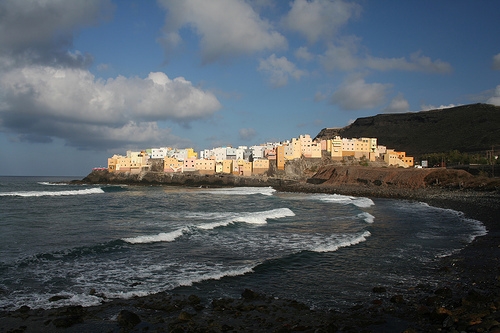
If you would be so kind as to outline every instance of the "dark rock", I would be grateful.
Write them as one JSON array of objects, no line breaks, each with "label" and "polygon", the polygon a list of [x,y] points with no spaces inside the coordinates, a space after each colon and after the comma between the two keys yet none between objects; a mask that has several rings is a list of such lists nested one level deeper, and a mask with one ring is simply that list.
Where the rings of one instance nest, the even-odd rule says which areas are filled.
[{"label": "dark rock", "polygon": [[24,313],[28,312],[32,309],[28,306],[25,305],[21,306],[18,310],[19,312]]},{"label": "dark rock", "polygon": [[378,287],[374,287],[372,290],[373,293],[384,293],[386,292],[386,288],[384,287],[380,287],[380,286]]},{"label": "dark rock", "polygon": [[243,299],[250,300],[258,299],[260,296],[259,294],[249,289],[245,289],[241,295]]},{"label": "dark rock", "polygon": [[71,297],[67,295],[56,295],[49,298],[50,303],[51,302],[55,302],[61,300],[68,299]]},{"label": "dark rock", "polygon": [[197,296],[192,294],[193,295],[189,295],[188,300],[190,304],[195,305],[196,305],[201,303],[201,299]]},{"label": "dark rock", "polygon": [[451,289],[447,287],[445,287],[437,289],[434,293],[438,296],[442,298],[452,298],[453,294]]},{"label": "dark rock", "polygon": [[390,298],[390,302],[398,304],[400,304],[404,303],[404,299],[402,295],[395,295]]},{"label": "dark rock", "polygon": [[193,307],[189,306],[185,308],[184,308],[179,315],[178,319],[182,321],[187,321],[194,317],[197,313],[195,309]]},{"label": "dark rock", "polygon": [[55,327],[62,328],[67,328],[79,323],[83,323],[84,321],[82,317],[77,315],[70,315],[72,316],[68,316],[54,319],[52,322]]},{"label": "dark rock", "polygon": [[121,310],[119,314],[118,313],[117,321],[120,326],[125,327],[131,328],[139,324],[141,321],[140,317],[136,314],[130,311],[126,310]]}]

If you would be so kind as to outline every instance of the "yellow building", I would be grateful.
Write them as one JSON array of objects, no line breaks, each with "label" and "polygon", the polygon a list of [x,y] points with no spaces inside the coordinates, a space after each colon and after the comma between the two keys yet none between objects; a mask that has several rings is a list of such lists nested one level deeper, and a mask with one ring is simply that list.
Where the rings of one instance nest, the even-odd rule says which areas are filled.
[{"label": "yellow building", "polygon": [[334,138],[330,140],[331,142],[331,147],[330,156],[335,160],[341,160],[342,158],[342,138],[339,136],[335,136]]},{"label": "yellow building", "polygon": [[242,159],[233,162],[233,173],[234,175],[245,176],[251,176],[252,174],[252,162],[247,161]]},{"label": "yellow building", "polygon": [[264,173],[268,172],[270,163],[268,159],[255,159],[252,163],[253,170],[253,174],[256,175],[264,174]]},{"label": "yellow building", "polygon": [[111,172],[116,172],[117,170],[117,161],[119,157],[119,155],[113,155],[113,157],[109,158],[108,159],[108,171]]},{"label": "yellow building", "polygon": [[303,156],[307,158],[311,158],[312,156],[312,140],[309,134],[304,134],[306,135],[300,135],[298,140],[300,144],[300,148],[301,156],[299,156],[299,159],[302,155]]},{"label": "yellow building", "polygon": [[406,152],[397,151],[393,152],[398,155],[398,158],[404,162],[409,167],[413,167],[414,165],[414,158],[409,156],[406,156]]},{"label": "yellow building", "polygon": [[322,158],[322,150],[321,143],[319,142],[313,142],[315,143],[311,143],[310,150],[310,158]]},{"label": "yellow building", "polygon": [[300,158],[302,154],[301,144],[300,140],[296,138],[292,138],[291,141],[284,145],[284,156],[285,160],[292,160]]},{"label": "yellow building", "polygon": [[384,155],[384,161],[389,165],[407,168],[409,167],[413,167],[414,165],[414,161],[413,157],[407,157],[405,152],[398,152],[393,149],[386,149],[386,153]]},{"label": "yellow building", "polygon": [[278,170],[284,170],[285,168],[285,160],[286,162],[285,153],[285,146],[276,146],[276,166]]},{"label": "yellow building", "polygon": [[182,172],[183,166],[183,161],[180,161],[173,157],[165,157],[164,160],[164,172],[172,173],[177,172]]},{"label": "yellow building", "polygon": [[198,153],[195,152],[193,148],[188,148],[186,149],[187,153],[187,157],[188,159],[192,158],[197,159],[198,157]]},{"label": "yellow building", "polygon": [[233,165],[233,160],[224,160],[223,159],[222,164],[223,162],[222,173],[226,174],[230,174],[232,173]]},{"label": "yellow building", "polygon": [[211,175],[215,174],[216,162],[215,160],[209,159],[199,159],[195,161],[195,169],[199,171],[201,175],[202,174]]}]

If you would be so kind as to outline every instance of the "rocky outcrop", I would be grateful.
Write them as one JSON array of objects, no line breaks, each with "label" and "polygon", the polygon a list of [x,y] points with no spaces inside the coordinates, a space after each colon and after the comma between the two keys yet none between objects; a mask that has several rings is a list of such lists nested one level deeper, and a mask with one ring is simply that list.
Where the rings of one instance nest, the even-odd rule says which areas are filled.
[{"label": "rocky outcrop", "polygon": [[376,168],[356,166],[327,166],[321,168],[314,176],[306,181],[311,184],[327,184],[336,185],[340,184],[353,185],[381,186],[384,187],[413,189],[425,188],[431,186],[436,186],[458,188],[463,188],[472,184],[477,185],[477,182],[472,182],[476,178],[463,170],[433,169],[421,169],[383,168]]},{"label": "rocky outcrop", "polygon": [[[500,179],[473,176],[466,171],[440,168],[420,169],[407,169],[388,167],[367,167],[352,165],[335,165],[311,166],[305,160],[300,165],[295,166],[296,170],[273,177],[261,176],[246,177],[222,174],[212,175],[203,175],[196,173],[178,173],[146,172],[138,174],[122,173],[117,172],[111,173],[106,170],[95,170],[82,180],[74,183],[101,184],[159,185],[165,185],[199,187],[236,187],[241,186],[264,187],[270,186],[280,190],[288,191],[321,192],[332,190],[338,190],[344,192],[341,188],[348,188],[348,191],[364,195],[381,196],[390,196],[391,192],[401,191],[422,190],[431,188],[485,191],[498,191],[500,187]],[[305,171],[301,177],[297,171]]]},{"label": "rocky outcrop", "polygon": [[295,180],[270,177],[264,176],[246,177],[222,174],[220,175],[202,175],[198,173],[175,173],[153,172],[146,172],[138,174],[134,174],[117,172],[112,173],[105,170],[93,170],[90,174],[80,181],[76,181],[77,183],[98,184],[118,184],[141,185],[167,185],[180,186],[203,187],[216,187],[249,186],[256,187],[279,186],[289,185],[298,182]]}]

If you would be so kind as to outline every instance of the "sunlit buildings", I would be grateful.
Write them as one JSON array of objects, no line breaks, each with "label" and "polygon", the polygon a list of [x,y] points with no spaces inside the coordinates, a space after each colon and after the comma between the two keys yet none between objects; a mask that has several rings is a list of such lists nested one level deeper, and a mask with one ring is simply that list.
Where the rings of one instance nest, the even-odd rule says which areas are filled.
[{"label": "sunlit buildings", "polygon": [[127,151],[127,156],[115,155],[108,159],[108,171],[137,173],[150,170],[152,165],[156,163],[155,172],[162,168],[164,173],[177,173],[190,172],[208,175],[221,174],[231,174],[241,176],[266,175],[271,167],[279,171],[284,170],[288,161],[304,158],[309,159],[320,159],[325,157],[335,161],[341,161],[345,159],[369,161],[384,161],[388,166],[405,167],[413,167],[413,158],[401,152],[378,145],[377,138],[343,138],[339,136],[326,140],[313,140],[307,133],[295,138],[281,142],[261,144],[249,147],[245,146],[233,147],[217,147],[210,149],[205,149],[197,153],[191,148],[182,149],[169,147],[151,148],[139,151]]}]

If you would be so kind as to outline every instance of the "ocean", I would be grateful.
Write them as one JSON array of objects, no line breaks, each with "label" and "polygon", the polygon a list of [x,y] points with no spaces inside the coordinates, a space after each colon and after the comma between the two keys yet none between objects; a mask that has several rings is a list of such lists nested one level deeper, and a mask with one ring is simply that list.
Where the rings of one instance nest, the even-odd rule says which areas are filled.
[{"label": "ocean", "polygon": [[421,202],[355,197],[332,194],[311,194],[278,192],[271,188],[196,188],[161,186],[134,186],[70,185],[68,177],[0,177],[0,310],[13,310],[25,305],[34,308],[50,308],[72,305],[92,306],[113,299],[147,295],[164,291],[173,293],[194,294],[209,300],[224,297],[238,297],[245,288],[279,298],[295,299],[313,308],[347,308],[372,297],[373,286],[383,286],[395,293],[419,284],[437,285],[435,270],[439,259],[459,251],[476,237],[484,235],[487,231],[480,221],[465,218],[461,212],[433,207]]}]

